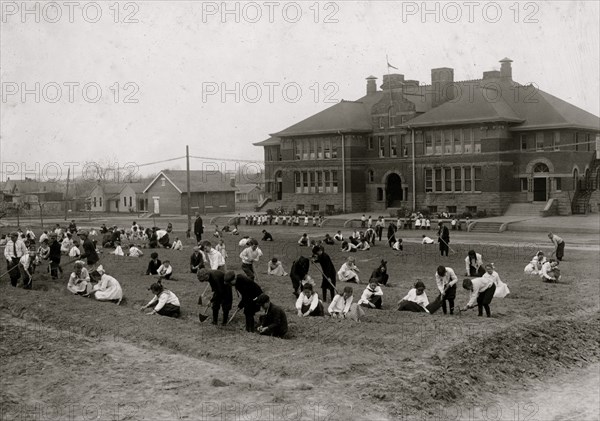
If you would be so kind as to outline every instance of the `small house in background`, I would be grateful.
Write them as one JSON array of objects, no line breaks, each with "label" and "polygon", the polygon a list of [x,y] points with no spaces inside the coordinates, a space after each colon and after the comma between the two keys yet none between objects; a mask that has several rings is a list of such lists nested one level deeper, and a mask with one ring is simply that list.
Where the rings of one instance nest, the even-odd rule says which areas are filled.
[{"label": "small house in background", "polygon": [[237,190],[235,194],[236,198],[236,203],[251,203],[256,204],[262,200],[263,194],[263,190],[258,185],[252,184],[243,184],[237,186]]},{"label": "small house in background", "polygon": [[59,182],[41,181],[28,178],[24,180],[12,180],[8,179],[3,185],[2,190],[2,201],[10,203],[13,206],[18,206],[24,209],[29,209],[33,205],[37,207],[38,203],[59,202],[64,200],[65,190],[65,186]]},{"label": "small house in background", "polygon": [[91,212],[115,212],[119,213],[140,212],[145,212],[147,209],[147,202],[143,193],[143,183],[98,183],[90,193],[88,201],[91,207]]},{"label": "small house in background", "polygon": [[[228,175],[214,171],[190,171],[191,210],[202,214],[211,213],[231,212],[235,211],[235,194],[236,190],[235,183]],[[164,170],[159,173],[147,186],[144,190],[149,203],[148,211],[154,214],[182,215],[187,213],[187,171],[173,170]]]}]

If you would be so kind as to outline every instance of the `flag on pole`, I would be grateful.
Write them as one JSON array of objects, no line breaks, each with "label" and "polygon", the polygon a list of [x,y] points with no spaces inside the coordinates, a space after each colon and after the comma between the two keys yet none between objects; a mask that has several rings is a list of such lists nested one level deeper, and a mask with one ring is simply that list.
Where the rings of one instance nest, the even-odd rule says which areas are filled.
[{"label": "flag on pole", "polygon": [[398,68],[390,64],[389,60],[386,54],[386,58],[388,70],[390,69],[388,68],[391,68],[397,70],[398,70]]}]

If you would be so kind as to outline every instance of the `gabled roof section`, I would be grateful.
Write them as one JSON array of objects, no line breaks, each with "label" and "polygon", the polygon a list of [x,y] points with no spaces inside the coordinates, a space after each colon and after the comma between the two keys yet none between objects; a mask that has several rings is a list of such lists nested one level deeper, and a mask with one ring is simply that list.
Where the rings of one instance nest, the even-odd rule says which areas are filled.
[{"label": "gabled roof section", "polygon": [[[231,186],[229,176],[217,171],[199,171],[190,171],[190,190],[192,193],[203,192],[223,192],[236,191],[236,188]],[[187,193],[187,175],[186,171],[180,170],[164,170],[159,173],[147,186],[144,190],[145,194],[153,184],[163,177],[181,194]]]},{"label": "gabled roof section", "polygon": [[237,188],[238,193],[248,193],[256,189],[261,190],[261,187],[257,185],[253,184],[240,184],[242,185],[238,185]]},{"label": "gabled roof section", "polygon": [[273,146],[280,145],[280,139],[272,136],[267,139],[260,142],[253,143],[254,146]]},{"label": "gabled roof section", "polygon": [[323,134],[329,134],[341,132],[347,133],[352,132],[370,132],[373,128],[371,122],[369,102],[357,101],[346,101],[342,101],[277,133],[271,134],[271,136],[278,137],[284,137],[308,135]]}]

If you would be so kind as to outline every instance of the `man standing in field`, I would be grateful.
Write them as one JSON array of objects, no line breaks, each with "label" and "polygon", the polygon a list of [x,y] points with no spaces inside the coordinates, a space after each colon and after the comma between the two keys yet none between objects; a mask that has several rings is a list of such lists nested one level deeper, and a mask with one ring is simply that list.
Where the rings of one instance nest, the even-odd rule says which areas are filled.
[{"label": "man standing in field", "polygon": [[562,261],[563,256],[564,258],[564,253],[565,243],[562,238],[550,232],[548,235],[548,237],[554,245],[555,246],[555,250],[554,251],[550,256],[555,255],[558,261]]},{"label": "man standing in field", "polygon": [[24,241],[19,238],[18,233],[15,231],[10,233],[10,238],[5,245],[4,254],[7,264],[7,269],[9,273],[12,287],[16,287],[20,277],[19,264],[20,258],[29,253]]},{"label": "man standing in field", "polygon": [[244,272],[251,280],[255,280],[255,273],[253,265],[254,262],[258,262],[260,257],[264,254],[262,252],[258,247],[258,242],[254,239],[250,239],[246,244],[247,246],[240,254],[239,256],[242,261],[241,267]]},{"label": "man standing in field", "polygon": [[443,222],[439,222],[438,235],[438,240],[440,252],[441,256],[448,256],[450,238],[449,229],[445,226]]},{"label": "man standing in field", "polygon": [[196,212],[195,217],[196,215],[196,219],[194,223],[194,232],[198,243],[202,240],[203,228],[203,221],[198,212]]}]

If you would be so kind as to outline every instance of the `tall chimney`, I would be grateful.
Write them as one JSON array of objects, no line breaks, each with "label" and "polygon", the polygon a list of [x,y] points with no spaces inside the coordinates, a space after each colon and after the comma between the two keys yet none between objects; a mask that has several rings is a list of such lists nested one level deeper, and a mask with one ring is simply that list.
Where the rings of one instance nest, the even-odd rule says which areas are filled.
[{"label": "tall chimney", "polygon": [[373,94],[377,92],[377,86],[376,82],[377,78],[374,76],[370,76],[366,78],[367,82],[367,92],[366,90],[367,95]]},{"label": "tall chimney", "polygon": [[511,80],[512,82],[512,70],[511,63],[513,62],[512,60],[508,58],[504,58],[504,59],[500,61],[501,65],[500,75],[501,79]]},{"label": "tall chimney", "polygon": [[436,107],[454,98],[454,87],[452,86],[454,83],[454,70],[451,68],[437,68],[431,70],[432,90],[433,90],[432,107]]}]

